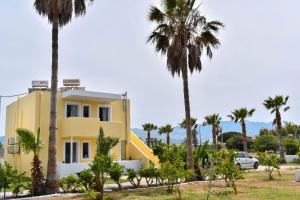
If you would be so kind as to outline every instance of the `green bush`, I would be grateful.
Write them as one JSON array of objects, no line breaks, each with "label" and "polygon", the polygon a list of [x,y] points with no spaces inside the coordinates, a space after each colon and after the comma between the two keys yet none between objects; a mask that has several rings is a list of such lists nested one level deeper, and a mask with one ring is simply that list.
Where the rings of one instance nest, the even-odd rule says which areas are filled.
[{"label": "green bush", "polygon": [[90,189],[93,183],[94,178],[93,174],[88,170],[86,169],[82,171],[81,171],[78,176],[79,180],[79,181],[85,189],[86,190]]},{"label": "green bush", "polygon": [[267,133],[265,134],[264,134],[257,136],[254,140],[253,146],[256,151],[261,152],[270,151],[274,151],[275,153],[279,147],[279,138],[272,134]]},{"label": "green bush", "polygon": [[81,185],[80,180],[77,175],[73,174],[71,175],[70,175],[66,177],[64,177],[58,180],[58,184],[61,189],[65,192],[68,193],[72,192],[76,192],[77,190]]},{"label": "green bush", "polygon": [[121,186],[120,180],[122,176],[124,167],[115,162],[115,164],[114,162],[109,170],[109,172],[110,178],[114,181],[115,181],[121,191],[122,187]]},{"label": "green bush", "polygon": [[295,140],[290,138],[287,138],[284,142],[284,147],[287,155],[296,155],[299,150],[299,145],[298,141]]},{"label": "green bush", "polygon": [[292,163],[295,164],[300,164],[300,158],[295,158],[297,159],[294,159]]},{"label": "green bush", "polygon": [[[235,135],[230,138],[226,141],[226,146],[228,149],[232,149],[236,150],[243,151],[244,147],[243,149],[243,137],[240,133],[239,135]],[[253,143],[253,139],[251,137],[247,137],[247,146],[249,150],[252,147]]]},{"label": "green bush", "polygon": [[154,177],[155,179],[155,175],[156,171],[155,168],[151,166],[151,167],[141,169],[140,172],[141,177],[145,178],[146,182],[149,188],[152,185],[153,181]]},{"label": "green bush", "polygon": [[273,180],[273,174],[272,174],[274,170],[278,170],[277,171],[280,176],[279,168],[280,170],[280,158],[277,154],[273,153],[260,153],[259,156],[260,162],[261,164],[266,166],[266,167],[265,171],[267,172],[269,179],[269,180]]},{"label": "green bush", "polygon": [[138,174],[135,170],[131,169],[127,169],[127,176],[128,174],[127,180],[135,187],[139,187],[140,185],[141,180],[142,178],[139,173]]}]

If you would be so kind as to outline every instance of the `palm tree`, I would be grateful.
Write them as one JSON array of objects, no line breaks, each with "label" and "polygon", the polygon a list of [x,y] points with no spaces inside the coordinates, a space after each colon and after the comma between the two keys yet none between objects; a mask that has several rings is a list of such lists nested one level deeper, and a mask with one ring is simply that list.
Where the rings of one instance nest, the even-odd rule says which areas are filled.
[{"label": "palm tree", "polygon": [[220,21],[207,21],[205,16],[201,15],[198,9],[200,7],[195,5],[195,0],[163,0],[162,10],[154,6],[150,7],[149,20],[157,24],[157,26],[148,38],[148,42],[152,42],[155,46],[155,51],[159,52],[163,55],[167,55],[167,67],[173,76],[177,75],[182,77],[183,83],[184,100],[185,108],[185,116],[187,128],[187,163],[188,169],[193,169],[194,165],[191,123],[188,78],[188,72],[201,71],[202,65],[200,57],[205,54],[211,59],[213,55],[212,50],[214,48],[218,48],[220,41],[215,35],[223,25]]},{"label": "palm tree", "polygon": [[163,126],[159,128],[159,133],[160,135],[165,134],[167,135],[167,144],[169,147],[170,143],[170,133],[174,132],[173,131],[173,129],[172,125],[168,124],[165,126]]},{"label": "palm tree", "polygon": [[271,114],[275,113],[275,118],[273,122],[273,125],[276,125],[276,131],[279,137],[280,143],[279,147],[280,155],[282,162],[284,159],[283,140],[282,126],[281,115],[281,110],[282,108],[284,112],[288,111],[290,108],[291,107],[287,106],[288,99],[289,101],[289,96],[283,97],[285,96],[275,96],[274,98],[270,97],[269,97],[264,101],[263,105],[264,105],[266,109],[271,111]]},{"label": "palm tree", "polygon": [[[191,118],[191,122],[192,134],[192,141],[195,149],[197,147],[198,143],[197,137],[198,133],[197,129],[198,125],[197,122],[197,118]],[[185,129],[187,128],[186,125],[186,121],[185,119],[179,124],[180,126],[180,127]]]},{"label": "palm tree", "polygon": [[203,126],[210,125],[212,126],[212,130],[213,144],[216,149],[216,143],[217,133],[220,127],[220,123],[222,119],[219,115],[220,114],[211,114],[213,115],[209,115],[205,117],[205,122],[204,120]]},{"label": "palm tree", "polygon": [[39,14],[47,17],[49,21],[52,25],[52,64],[51,87],[51,95],[50,99],[51,103],[50,110],[50,121],[49,134],[48,157],[47,173],[46,186],[46,194],[52,194],[58,191],[56,169],[56,119],[57,93],[58,71],[58,36],[59,28],[69,23],[72,18],[74,12],[76,16],[84,15],[86,12],[86,1],[92,2],[95,0],[35,0],[34,6]]},{"label": "palm tree", "polygon": [[247,108],[240,108],[240,109],[233,110],[231,115],[228,115],[229,118],[236,123],[240,123],[242,128],[243,142],[243,148],[246,153],[248,150],[247,145],[247,141],[246,126],[245,119],[248,117],[252,117],[252,116],[255,111],[255,109],[248,110]]},{"label": "palm tree", "polygon": [[142,125],[143,126],[143,130],[147,132],[147,143],[148,147],[151,147],[151,131],[153,131],[157,129],[157,125],[156,127],[155,125],[151,123],[147,123]]},{"label": "palm tree", "polygon": [[39,158],[39,154],[43,146],[41,141],[40,138],[40,130],[39,128],[36,136],[30,131],[26,129],[17,129],[18,139],[21,148],[24,153],[27,154],[33,153],[33,159],[31,172],[32,186],[32,194],[33,196],[37,196],[42,195],[44,188],[44,178],[41,165],[41,162]]}]

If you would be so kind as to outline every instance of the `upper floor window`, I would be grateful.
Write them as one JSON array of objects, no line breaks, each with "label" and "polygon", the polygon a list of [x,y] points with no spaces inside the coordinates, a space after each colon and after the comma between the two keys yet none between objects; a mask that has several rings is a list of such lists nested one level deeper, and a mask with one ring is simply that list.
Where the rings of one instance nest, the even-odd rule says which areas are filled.
[{"label": "upper floor window", "polygon": [[110,121],[111,119],[111,108],[108,106],[99,106],[99,115],[100,121]]},{"label": "upper floor window", "polygon": [[88,105],[83,105],[83,117],[86,118],[90,117],[90,106]]},{"label": "upper floor window", "polygon": [[79,117],[80,115],[80,111],[79,107],[80,109],[79,105],[75,104],[67,104],[66,107],[66,117]]}]

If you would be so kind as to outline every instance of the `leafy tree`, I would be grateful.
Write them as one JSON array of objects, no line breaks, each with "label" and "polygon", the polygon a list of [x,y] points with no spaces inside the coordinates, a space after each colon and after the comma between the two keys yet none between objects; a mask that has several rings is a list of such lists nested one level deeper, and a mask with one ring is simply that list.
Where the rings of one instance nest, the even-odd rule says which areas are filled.
[{"label": "leafy tree", "polygon": [[231,115],[228,115],[229,118],[236,123],[240,123],[242,128],[243,142],[243,149],[246,153],[248,151],[247,138],[246,127],[246,123],[245,121],[247,117],[252,117],[252,116],[255,111],[255,109],[248,110],[247,108],[240,108],[240,109],[233,110]]},{"label": "leafy tree", "polygon": [[104,175],[109,172],[109,171],[112,165],[112,159],[110,153],[109,153],[112,148],[117,145],[119,141],[117,138],[109,137],[105,137],[104,134],[103,129],[104,128],[100,127],[99,135],[97,139],[97,146],[96,153],[94,159],[90,164],[90,168],[91,170],[94,174],[95,178],[95,189],[99,194],[97,198],[98,199],[102,200],[103,199],[104,189],[104,185],[107,179],[108,178]]},{"label": "leafy tree", "polygon": [[276,132],[273,130],[266,129],[264,128],[265,129],[260,129],[259,135],[262,136],[262,135],[266,135],[270,134],[276,136]]},{"label": "leafy tree", "polygon": [[300,126],[291,122],[284,122],[283,133],[284,136],[288,136],[291,135],[295,138],[298,138],[300,135]]},{"label": "leafy tree", "polygon": [[195,4],[195,0],[164,0],[162,3],[162,9],[152,6],[149,13],[149,20],[157,25],[147,40],[155,45],[155,51],[167,56],[167,67],[173,77],[176,74],[182,77],[183,82],[183,86],[185,109],[185,113],[187,136],[187,164],[189,169],[193,169],[194,165],[192,139],[191,119],[190,110],[189,90],[188,81],[188,72],[201,71],[202,65],[200,57],[206,54],[210,59],[213,56],[212,49],[216,48],[220,45],[220,41],[215,35],[223,25],[220,21],[208,21],[205,16],[201,15],[198,8]]},{"label": "leafy tree", "polygon": [[86,14],[86,1],[92,2],[95,0],[34,0],[34,6],[38,13],[43,16],[47,17],[50,24],[52,24],[52,63],[51,86],[51,95],[50,118],[49,136],[48,155],[47,177],[46,182],[46,194],[52,194],[58,192],[56,169],[56,122],[57,98],[58,66],[58,37],[59,27],[62,27],[70,22],[74,12],[75,16],[80,16]]},{"label": "leafy tree", "polygon": [[140,174],[142,178],[143,177],[145,180],[149,188],[151,186],[155,177],[156,170],[155,169],[153,166],[149,166],[151,167],[144,168],[140,170]]},{"label": "leafy tree", "polygon": [[219,115],[220,114],[211,114],[213,115],[209,115],[205,117],[205,120],[203,124],[204,126],[209,125],[213,126],[212,127],[212,130],[213,144],[216,150],[216,145],[217,131],[220,125],[220,123],[222,119]]},{"label": "leafy tree", "polygon": [[299,153],[299,141],[294,140],[296,139],[286,138],[284,142],[284,147],[287,155],[296,155],[297,153],[298,151]]},{"label": "leafy tree", "polygon": [[285,96],[275,96],[274,98],[270,97],[267,97],[269,98],[265,100],[263,104],[267,110],[270,110],[271,114],[275,113],[275,118],[273,122],[273,125],[276,125],[276,131],[279,137],[279,142],[280,140],[279,146],[280,156],[281,160],[284,160],[283,140],[282,122],[281,115],[281,109],[285,112],[289,110],[290,108],[291,107],[287,106],[288,99],[289,101],[289,96],[283,97]]},{"label": "leafy tree", "polygon": [[[192,139],[194,147],[195,149],[198,145],[198,141],[197,136],[198,134],[197,127],[198,129],[197,118],[191,118],[191,122],[192,134]],[[185,119],[179,124],[180,126],[180,127],[185,129],[187,128],[186,124],[186,120]]]},{"label": "leafy tree", "polygon": [[115,164],[114,162],[109,170],[109,174],[111,179],[118,185],[120,191],[122,189],[121,182],[121,180],[120,182],[123,173],[124,167],[119,164],[116,161]]},{"label": "leafy tree", "polygon": [[166,134],[167,136],[167,144],[169,147],[170,143],[170,133],[174,132],[173,131],[173,129],[172,125],[168,124],[165,126],[163,126],[159,128],[159,134]]},{"label": "leafy tree", "polygon": [[276,152],[279,147],[279,141],[277,137],[272,134],[265,134],[257,136],[254,140],[253,147],[256,151],[263,152],[272,150],[272,151]]},{"label": "leafy tree", "polygon": [[276,155],[278,154],[272,153],[261,153],[260,152],[259,157],[261,164],[266,166],[266,167],[265,171],[267,172],[269,179],[269,180],[273,180],[273,174],[272,174],[274,170],[278,170],[277,171],[280,176],[280,170],[279,172],[280,167],[280,163],[281,159]]},{"label": "leafy tree", "polygon": [[133,169],[129,169],[131,168],[127,169],[127,180],[135,187],[139,187],[140,185],[140,181],[141,183],[142,176]]},{"label": "leafy tree", "polygon": [[[245,150],[244,149],[244,140],[242,134],[239,134],[235,135],[230,138],[226,141],[226,147],[229,149],[233,149],[241,151]],[[249,150],[253,144],[253,139],[251,137],[247,137],[247,149]]]},{"label": "leafy tree", "polygon": [[239,135],[243,135],[241,133],[237,132],[225,132],[221,135],[218,135],[217,140],[219,142],[221,142],[222,139],[220,138],[223,137],[223,142],[226,143],[226,141],[234,136]]},{"label": "leafy tree", "polygon": [[21,148],[24,153],[27,154],[33,153],[33,157],[31,173],[32,183],[32,189],[31,191],[33,196],[37,196],[42,195],[42,194],[44,190],[44,178],[43,171],[39,157],[39,154],[43,146],[43,145],[40,139],[40,129],[38,129],[37,135],[35,135],[30,131],[26,129],[17,129],[18,139]]},{"label": "leafy tree", "polygon": [[147,143],[148,147],[151,147],[151,131],[153,131],[157,129],[157,126],[153,125],[155,124],[149,123],[145,123],[147,124],[143,124],[143,130],[147,132]]}]

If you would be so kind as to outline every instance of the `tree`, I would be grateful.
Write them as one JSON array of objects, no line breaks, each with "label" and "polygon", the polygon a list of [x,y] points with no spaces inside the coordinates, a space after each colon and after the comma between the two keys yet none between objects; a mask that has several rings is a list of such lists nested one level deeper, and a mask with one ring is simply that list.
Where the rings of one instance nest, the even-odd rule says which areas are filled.
[{"label": "tree", "polygon": [[151,147],[151,131],[153,131],[157,129],[157,125],[156,127],[155,125],[151,123],[147,123],[142,125],[143,126],[143,130],[147,132],[147,143],[148,147]]},{"label": "tree", "polygon": [[254,140],[253,146],[254,150],[261,152],[270,151],[270,150],[276,152],[279,146],[279,139],[275,136],[274,135],[269,133],[270,134],[265,134],[257,136]]},{"label": "tree", "polygon": [[57,98],[58,66],[58,37],[59,27],[62,27],[70,22],[72,18],[74,10],[75,16],[80,16],[86,14],[86,1],[92,2],[95,0],[35,0],[34,5],[35,8],[39,14],[48,18],[48,22],[52,24],[52,71],[51,78],[50,117],[49,135],[48,156],[47,174],[46,185],[46,194],[52,194],[58,191],[57,179],[56,170],[56,126]]},{"label": "tree", "polygon": [[40,139],[40,130],[39,128],[36,136],[30,131],[26,129],[17,129],[18,139],[21,148],[24,153],[27,154],[33,153],[33,157],[31,173],[32,185],[32,191],[31,191],[33,196],[37,196],[42,195],[43,191],[44,191],[44,176],[42,171],[41,162],[39,158],[39,154],[43,146],[43,145]]},{"label": "tree", "polygon": [[213,144],[216,149],[216,144],[217,132],[220,125],[220,123],[222,119],[219,115],[220,114],[211,114],[213,115],[209,115],[205,117],[205,120],[203,124],[204,126],[209,125],[213,126],[212,127],[212,130]]},{"label": "tree", "polygon": [[[233,149],[241,151],[245,150],[244,149],[244,140],[242,134],[237,134],[239,135],[234,135],[226,141],[226,147],[229,149]],[[251,137],[247,137],[247,149],[249,150],[250,148],[253,144],[253,139]]]},{"label": "tree", "polygon": [[275,96],[274,98],[270,97],[269,97],[265,100],[263,104],[267,110],[270,110],[271,114],[275,113],[275,118],[273,122],[273,125],[276,125],[276,130],[277,134],[279,137],[280,144],[279,145],[280,156],[281,160],[284,160],[283,140],[282,124],[281,117],[281,110],[282,108],[284,112],[288,111],[290,108],[291,107],[287,106],[288,99],[289,101],[289,96],[283,97],[285,96]]},{"label": "tree", "polygon": [[[191,122],[192,134],[192,139],[194,147],[195,148],[197,148],[198,144],[197,136],[198,134],[197,128],[198,126],[197,122],[197,118],[191,118]],[[186,120],[185,119],[179,124],[180,126],[180,127],[185,129],[187,128],[186,124]]]},{"label": "tree", "polygon": [[218,21],[208,21],[205,16],[201,15],[198,9],[199,6],[195,6],[195,0],[164,0],[162,3],[162,10],[157,7],[151,6],[149,14],[149,20],[157,24],[157,26],[148,38],[148,42],[152,42],[155,46],[155,51],[159,52],[163,55],[167,55],[167,67],[173,76],[177,75],[182,77],[184,97],[186,126],[187,134],[187,146],[188,150],[187,155],[187,164],[189,169],[194,169],[192,137],[190,107],[188,77],[188,72],[201,71],[202,65],[200,56],[205,54],[211,59],[213,55],[212,50],[214,48],[218,48],[220,44],[219,40],[215,35],[224,25]]},{"label": "tree", "polygon": [[118,144],[119,140],[116,138],[110,137],[106,137],[104,136],[104,132],[102,127],[100,127],[98,139],[97,137],[97,147],[94,159],[90,164],[91,171],[94,173],[95,179],[95,189],[99,194],[97,198],[98,199],[102,200],[103,199],[104,189],[104,185],[107,179],[108,178],[104,175],[110,172],[109,171],[112,165],[112,159],[110,153],[109,153],[112,148]]},{"label": "tree", "polygon": [[281,175],[279,170],[280,170],[280,159],[277,154],[271,153],[260,153],[259,156],[261,164],[266,166],[266,167],[265,171],[267,172],[269,179],[269,180],[273,180],[273,174],[272,174],[274,170],[278,170],[277,171],[280,177],[280,175]]},{"label": "tree", "polygon": [[172,125],[168,124],[165,126],[163,126],[159,128],[159,134],[166,134],[167,136],[167,144],[169,147],[170,143],[170,133],[174,132],[173,131],[173,129]]},{"label": "tree", "polygon": [[295,124],[292,122],[284,122],[283,133],[284,136],[288,136],[291,135],[295,138],[298,138],[300,134],[300,126],[296,124]]},{"label": "tree", "polygon": [[224,132],[223,134],[218,136],[217,138],[218,142],[221,142],[223,136],[223,141],[225,144],[227,140],[237,135],[243,135],[241,133],[237,132]]},{"label": "tree", "polygon": [[245,120],[247,117],[251,117],[255,111],[255,109],[248,110],[247,108],[240,108],[240,109],[233,110],[231,115],[228,115],[229,118],[236,123],[240,123],[242,128],[243,142],[243,149],[246,153],[248,150],[247,141],[246,124]]},{"label": "tree", "polygon": [[296,155],[299,151],[299,146],[300,148],[299,141],[296,140],[291,138],[286,138],[284,142],[284,146],[286,154],[289,155]]}]

